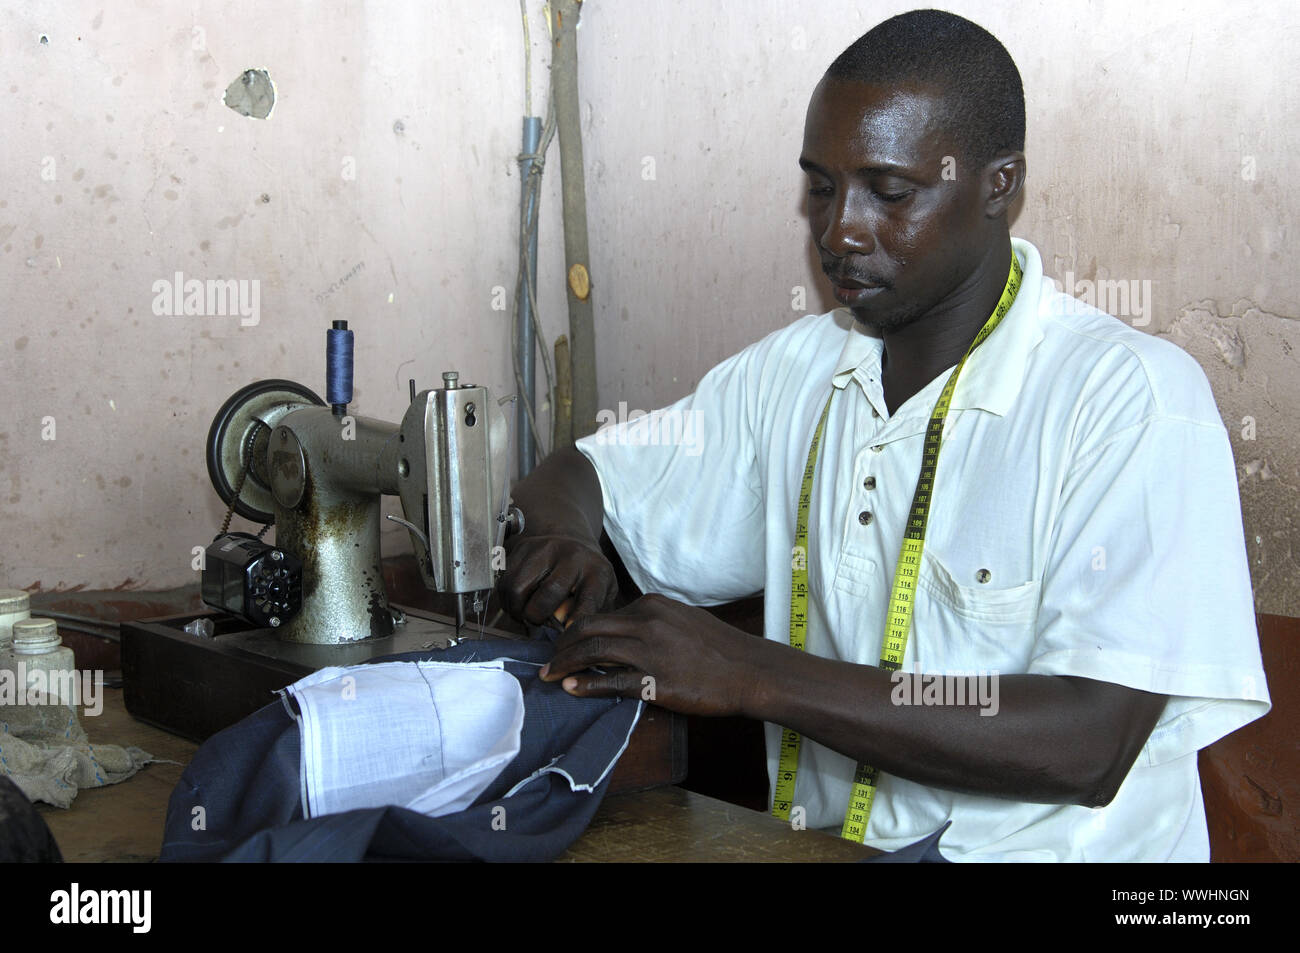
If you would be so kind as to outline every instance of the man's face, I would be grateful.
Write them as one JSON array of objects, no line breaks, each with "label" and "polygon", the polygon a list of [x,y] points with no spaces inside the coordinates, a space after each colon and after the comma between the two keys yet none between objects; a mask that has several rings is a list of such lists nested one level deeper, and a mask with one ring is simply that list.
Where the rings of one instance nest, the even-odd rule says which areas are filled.
[{"label": "man's face", "polygon": [[974,271],[987,247],[987,224],[981,199],[980,171],[969,162],[952,135],[942,127],[943,105],[939,92],[923,86],[878,86],[827,78],[816,89],[808,110],[801,163],[809,178],[808,210],[813,239],[838,301],[850,307],[858,320],[882,333],[898,330],[951,298]]}]

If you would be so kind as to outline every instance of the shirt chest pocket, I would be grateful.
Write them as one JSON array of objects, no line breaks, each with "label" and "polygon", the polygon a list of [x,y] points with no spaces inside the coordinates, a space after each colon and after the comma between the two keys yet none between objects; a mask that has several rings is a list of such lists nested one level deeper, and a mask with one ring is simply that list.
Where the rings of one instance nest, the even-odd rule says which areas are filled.
[{"label": "shirt chest pocket", "polygon": [[942,557],[927,547],[922,555],[912,629],[915,656],[927,670],[997,670],[1009,673],[1023,671],[1031,656],[1035,637],[1041,586],[1037,580],[1002,587],[989,569],[974,570],[972,583],[959,582]]},{"label": "shirt chest pocket", "polygon": [[846,552],[842,552],[834,576],[834,589],[838,592],[861,598],[875,596],[882,588],[887,592],[891,579],[881,577],[878,571],[877,564],[874,560]]}]

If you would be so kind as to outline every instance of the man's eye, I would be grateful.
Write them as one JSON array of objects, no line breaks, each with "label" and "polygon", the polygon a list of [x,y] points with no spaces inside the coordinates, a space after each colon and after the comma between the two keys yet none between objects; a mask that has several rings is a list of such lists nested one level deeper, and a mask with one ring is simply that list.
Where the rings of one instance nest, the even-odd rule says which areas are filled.
[{"label": "man's eye", "polygon": [[886,193],[878,191],[875,192],[876,196],[882,201],[889,203],[893,203],[901,201],[912,194],[912,190],[895,193]]},{"label": "man's eye", "polygon": [[810,186],[808,194],[812,196],[827,196],[833,194],[833,188],[829,186]]}]

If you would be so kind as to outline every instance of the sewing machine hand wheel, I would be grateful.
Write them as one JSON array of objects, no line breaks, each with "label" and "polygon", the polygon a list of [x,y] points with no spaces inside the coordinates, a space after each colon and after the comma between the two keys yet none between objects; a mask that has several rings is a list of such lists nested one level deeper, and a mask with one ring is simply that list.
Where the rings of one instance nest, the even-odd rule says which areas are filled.
[{"label": "sewing machine hand wheel", "polygon": [[248,472],[234,505],[234,512],[253,522],[262,524],[274,522],[274,502],[271,489],[257,469],[249,464],[261,453],[264,460],[266,442],[278,421],[290,412],[306,406],[324,406],[325,402],[309,388],[288,380],[272,379],[252,383],[233,394],[218,411],[211,425],[206,446],[207,467],[211,481],[223,503],[228,506],[235,497],[235,489],[247,468]]}]

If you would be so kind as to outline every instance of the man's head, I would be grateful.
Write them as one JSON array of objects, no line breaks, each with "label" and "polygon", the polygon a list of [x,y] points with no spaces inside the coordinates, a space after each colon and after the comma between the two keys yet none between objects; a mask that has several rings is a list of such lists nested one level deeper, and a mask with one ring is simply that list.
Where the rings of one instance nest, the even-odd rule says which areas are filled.
[{"label": "man's head", "polygon": [[840,301],[850,305],[859,319],[887,333],[946,303],[957,303],[995,251],[1000,258],[1006,246],[1006,211],[1023,182],[1024,104],[1019,73],[1003,46],[987,31],[953,14],[926,9],[894,17],[865,34],[836,59],[815,91],[809,107],[801,163],[810,178],[809,212],[814,241]]}]

